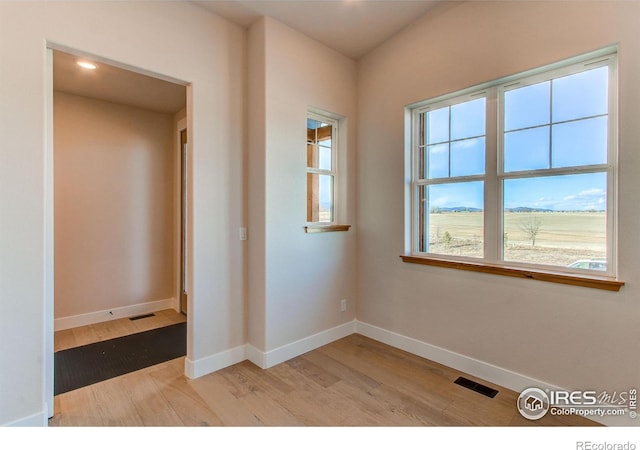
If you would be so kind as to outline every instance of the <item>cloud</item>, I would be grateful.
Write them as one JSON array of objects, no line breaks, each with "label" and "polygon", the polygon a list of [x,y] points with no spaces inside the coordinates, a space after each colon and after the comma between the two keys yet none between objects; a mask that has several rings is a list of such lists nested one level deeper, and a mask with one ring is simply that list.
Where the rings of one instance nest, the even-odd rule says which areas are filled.
[{"label": "cloud", "polygon": [[602,189],[596,188],[592,189],[584,190],[577,194],[573,195],[565,196],[562,200],[569,201],[585,199],[602,198],[603,200],[607,193]]},{"label": "cloud", "polygon": [[560,209],[573,210],[601,210],[605,209],[606,201],[606,193],[605,189],[593,188],[591,189],[584,190],[576,194],[568,195],[564,197],[562,202],[559,202],[558,206]]}]

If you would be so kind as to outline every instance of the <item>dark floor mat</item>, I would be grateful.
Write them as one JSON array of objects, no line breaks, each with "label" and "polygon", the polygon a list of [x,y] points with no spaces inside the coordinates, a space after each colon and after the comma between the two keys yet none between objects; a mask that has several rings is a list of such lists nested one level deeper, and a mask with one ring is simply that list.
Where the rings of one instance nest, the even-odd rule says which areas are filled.
[{"label": "dark floor mat", "polygon": [[83,346],[60,351],[54,354],[54,395],[60,394],[160,363],[186,355],[186,322],[165,327]]}]

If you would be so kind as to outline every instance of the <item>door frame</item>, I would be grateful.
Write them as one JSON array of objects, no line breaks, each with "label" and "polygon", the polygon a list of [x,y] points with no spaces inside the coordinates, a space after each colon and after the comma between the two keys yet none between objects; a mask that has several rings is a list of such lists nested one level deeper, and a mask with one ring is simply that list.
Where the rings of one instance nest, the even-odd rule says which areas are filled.
[{"label": "door frame", "polygon": [[54,135],[53,118],[53,48],[47,45],[46,49],[45,98],[45,147],[44,170],[44,279],[44,352],[43,377],[44,381],[43,402],[46,407],[47,418],[53,417],[54,413],[54,285],[54,172],[53,164],[54,152],[53,133]]},{"label": "door frame", "polygon": [[[187,215],[189,201],[188,196],[188,169],[189,135],[187,125],[187,117],[178,120],[175,130],[177,135],[176,180],[177,178],[176,189],[177,206],[176,215],[176,261],[178,261],[177,268],[176,297],[176,311],[187,315],[188,271],[188,213]],[[185,141],[186,149],[183,149],[182,133],[185,133]]]},{"label": "door frame", "polygon": [[[118,67],[127,70],[182,85],[186,86],[187,105],[184,129],[189,129],[188,135],[193,135],[190,129],[192,109],[189,99],[191,95],[191,83],[171,77],[121,63],[50,41],[45,41],[43,59],[45,60],[44,87],[44,118],[45,128],[44,133],[43,204],[44,223],[43,302],[43,369],[42,377],[43,383],[43,407],[47,416],[45,420],[54,416],[54,309],[55,305],[54,292],[54,120],[53,101],[54,97],[53,82],[53,50],[57,50]],[[187,336],[187,349],[190,349],[191,337],[188,331]],[[187,329],[191,328],[192,318],[187,316]],[[187,179],[188,189],[192,187],[192,179]],[[177,230],[178,236],[181,230]]]}]

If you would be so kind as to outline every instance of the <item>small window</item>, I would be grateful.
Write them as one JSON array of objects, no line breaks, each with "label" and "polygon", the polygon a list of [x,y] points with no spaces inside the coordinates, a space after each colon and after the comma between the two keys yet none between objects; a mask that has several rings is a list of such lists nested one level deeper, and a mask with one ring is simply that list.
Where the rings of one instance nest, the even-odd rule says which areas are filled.
[{"label": "small window", "polygon": [[307,122],[307,215],[306,223],[311,224],[335,224],[335,198],[337,175],[337,166],[336,162],[337,154],[338,120],[312,113],[308,113]]}]

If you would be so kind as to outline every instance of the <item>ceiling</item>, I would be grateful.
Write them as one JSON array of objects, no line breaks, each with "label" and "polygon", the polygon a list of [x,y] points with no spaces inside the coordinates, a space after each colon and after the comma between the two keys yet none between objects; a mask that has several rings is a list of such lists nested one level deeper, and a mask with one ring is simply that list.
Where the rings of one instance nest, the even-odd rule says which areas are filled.
[{"label": "ceiling", "polygon": [[[372,50],[413,21],[425,14],[442,0],[290,0],[284,1],[204,0],[191,2],[240,26],[247,28],[262,16],[269,16],[353,59],[357,59]],[[185,86],[98,61],[96,70],[81,69],[76,63],[83,58],[54,49],[54,90],[116,103],[139,107],[154,111],[173,114],[186,107],[186,90]]]},{"label": "ceiling", "polygon": [[186,107],[186,87],[182,85],[121,68],[98,61],[93,61],[98,67],[94,70],[84,69],[77,65],[77,61],[89,59],[54,50],[53,55],[53,86],[54,90],[106,101],[138,107],[158,112],[173,114]]},{"label": "ceiling", "polygon": [[357,59],[375,48],[384,41],[427,12],[439,2],[435,0],[293,0],[283,1],[206,0],[192,2],[243,27],[248,27],[262,16],[269,16],[345,55],[353,59]]}]

